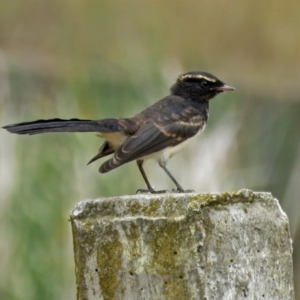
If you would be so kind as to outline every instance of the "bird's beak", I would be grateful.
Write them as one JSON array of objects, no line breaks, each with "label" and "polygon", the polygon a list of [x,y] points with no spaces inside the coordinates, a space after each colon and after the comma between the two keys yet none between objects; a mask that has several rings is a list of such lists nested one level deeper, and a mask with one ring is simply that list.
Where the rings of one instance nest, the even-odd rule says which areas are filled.
[{"label": "bird's beak", "polygon": [[215,87],[214,89],[218,91],[224,92],[229,91],[234,91],[235,89],[235,88],[225,84],[219,87]]}]

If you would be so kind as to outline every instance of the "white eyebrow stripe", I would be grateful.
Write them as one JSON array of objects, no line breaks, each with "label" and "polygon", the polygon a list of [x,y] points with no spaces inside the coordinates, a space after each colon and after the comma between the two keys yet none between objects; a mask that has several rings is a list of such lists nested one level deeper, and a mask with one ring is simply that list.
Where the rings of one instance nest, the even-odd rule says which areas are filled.
[{"label": "white eyebrow stripe", "polygon": [[204,79],[211,82],[216,82],[216,79],[215,78],[211,78],[203,75],[197,74],[199,75],[188,74],[184,74],[186,75],[182,75],[181,74],[180,79],[183,80],[191,78],[200,79]]}]

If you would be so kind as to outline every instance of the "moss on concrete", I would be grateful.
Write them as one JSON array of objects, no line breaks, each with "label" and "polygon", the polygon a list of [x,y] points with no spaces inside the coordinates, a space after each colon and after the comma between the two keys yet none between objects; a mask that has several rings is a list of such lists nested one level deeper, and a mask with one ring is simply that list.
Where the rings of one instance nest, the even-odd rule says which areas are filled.
[{"label": "moss on concrete", "polygon": [[[293,296],[293,289],[287,284],[292,278],[288,272],[291,266],[291,248],[287,218],[281,210],[276,199],[269,193],[257,193],[247,190],[210,194],[189,194],[137,195],[85,201],[77,205],[71,216],[74,239],[74,245],[78,291],[78,299],[102,299],[106,300],[123,299],[204,299],[209,296],[217,298],[227,289],[237,298],[256,292],[252,288],[260,282],[253,283],[262,259],[267,255],[268,259],[262,263],[266,271],[264,276],[278,278],[279,286]],[[272,264],[274,260],[281,261],[285,265],[280,274]],[[264,295],[272,295],[270,287],[275,288],[274,284],[270,283]],[[285,299],[291,299],[288,295]]]},{"label": "moss on concrete", "polygon": [[107,230],[107,234],[111,237],[104,242],[105,243],[100,243],[96,250],[97,252],[97,267],[94,272],[97,272],[99,279],[99,284],[101,288],[102,294],[103,299],[112,300],[116,299],[115,291],[119,288],[122,283],[120,279],[119,272],[121,268],[122,264],[122,259],[123,247],[122,243],[118,239],[118,234],[116,230],[111,227]]}]

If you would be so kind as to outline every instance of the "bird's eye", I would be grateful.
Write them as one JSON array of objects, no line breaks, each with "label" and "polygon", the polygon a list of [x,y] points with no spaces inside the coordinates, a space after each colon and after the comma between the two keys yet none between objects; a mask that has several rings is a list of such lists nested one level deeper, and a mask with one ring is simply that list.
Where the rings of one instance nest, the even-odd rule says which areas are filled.
[{"label": "bird's eye", "polygon": [[208,86],[208,82],[206,81],[202,81],[201,84],[202,87],[206,88]]}]

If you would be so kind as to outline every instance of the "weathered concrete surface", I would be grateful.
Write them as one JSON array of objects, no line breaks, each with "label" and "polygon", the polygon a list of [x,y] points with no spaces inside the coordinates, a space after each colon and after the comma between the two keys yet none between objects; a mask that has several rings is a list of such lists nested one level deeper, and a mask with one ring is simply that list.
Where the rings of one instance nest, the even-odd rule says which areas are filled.
[{"label": "weathered concrete surface", "polygon": [[285,300],[294,299],[292,261],[292,243],[290,238],[288,219],[276,200],[268,193],[259,193],[246,190],[236,192],[217,194],[169,194],[153,195],[143,194],[83,201],[78,204],[71,213],[74,243],[78,299],[102,299],[106,300],[123,299],[127,300],[144,299],[155,300],[216,299],[260,299]]}]

